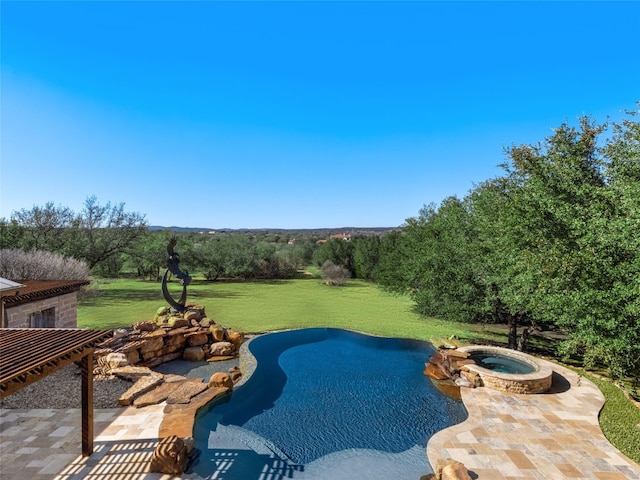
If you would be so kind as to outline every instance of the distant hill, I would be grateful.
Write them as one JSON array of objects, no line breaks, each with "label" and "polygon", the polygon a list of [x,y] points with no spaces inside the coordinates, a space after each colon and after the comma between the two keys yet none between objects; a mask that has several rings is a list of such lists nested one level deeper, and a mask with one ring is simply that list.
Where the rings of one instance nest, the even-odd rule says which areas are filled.
[{"label": "distant hill", "polygon": [[150,226],[148,230],[155,231],[160,231],[167,230],[178,233],[237,234],[255,234],[278,233],[287,234],[291,236],[300,235],[315,235],[321,237],[325,237],[339,233],[348,234],[352,236],[383,235],[395,230],[400,230],[400,227],[346,227],[332,228],[298,229],[265,228],[253,229],[230,229],[226,228],[218,229],[191,227],[182,227],[172,226],[168,227],[162,226]]}]

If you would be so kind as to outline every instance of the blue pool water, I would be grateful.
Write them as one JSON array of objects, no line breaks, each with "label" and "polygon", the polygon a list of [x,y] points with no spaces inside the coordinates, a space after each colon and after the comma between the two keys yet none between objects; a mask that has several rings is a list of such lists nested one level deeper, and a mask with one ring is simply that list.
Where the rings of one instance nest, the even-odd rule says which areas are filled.
[{"label": "blue pool water", "polygon": [[511,374],[527,374],[532,373],[536,370],[534,366],[511,357],[497,354],[493,352],[475,351],[470,354],[470,358],[472,359],[480,366],[496,372]]},{"label": "blue pool water", "polygon": [[194,434],[200,455],[193,467],[194,472],[205,478],[231,480],[294,478],[306,479],[399,478],[417,478],[432,471],[425,454],[426,441],[436,432],[464,420],[467,415],[463,405],[439,392],[423,373],[425,363],[435,350],[430,343],[411,340],[381,338],[340,330],[319,328],[276,333],[262,336],[252,341],[249,346],[258,363],[255,372],[245,384],[235,390],[229,399],[214,406],[195,421]]}]

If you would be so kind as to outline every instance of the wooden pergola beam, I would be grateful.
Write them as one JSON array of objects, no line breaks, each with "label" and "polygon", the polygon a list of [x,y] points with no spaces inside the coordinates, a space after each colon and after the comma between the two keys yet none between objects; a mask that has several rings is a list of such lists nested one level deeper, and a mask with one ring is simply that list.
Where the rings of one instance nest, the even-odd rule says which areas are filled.
[{"label": "wooden pergola beam", "polygon": [[72,363],[80,361],[82,377],[81,395],[82,417],[82,456],[90,456],[93,452],[93,360],[94,346],[97,342],[111,334],[111,330],[59,329],[0,329],[0,398],[4,398],[31,384]]}]

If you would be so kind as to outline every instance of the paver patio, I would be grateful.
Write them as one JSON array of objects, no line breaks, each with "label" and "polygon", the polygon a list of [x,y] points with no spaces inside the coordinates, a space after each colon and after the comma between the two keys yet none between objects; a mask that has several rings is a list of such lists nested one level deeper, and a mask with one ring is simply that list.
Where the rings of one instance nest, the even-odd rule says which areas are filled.
[{"label": "paver patio", "polygon": [[[430,461],[434,467],[438,458],[453,458],[464,463],[474,478],[482,480],[578,479],[617,480],[640,480],[640,466],[623,455],[606,440],[598,426],[598,414],[605,399],[596,386],[568,369],[552,364],[555,373],[552,390],[546,394],[528,395],[505,394],[485,388],[463,389],[462,396],[470,415],[467,421],[437,433],[430,441],[426,449]],[[174,476],[146,473],[147,465],[157,444],[164,404],[140,408],[97,410],[95,414],[94,454],[87,458],[81,457],[80,424],[80,409],[62,410],[0,410],[0,479],[13,480],[168,480]],[[185,473],[181,478],[200,478]]]}]

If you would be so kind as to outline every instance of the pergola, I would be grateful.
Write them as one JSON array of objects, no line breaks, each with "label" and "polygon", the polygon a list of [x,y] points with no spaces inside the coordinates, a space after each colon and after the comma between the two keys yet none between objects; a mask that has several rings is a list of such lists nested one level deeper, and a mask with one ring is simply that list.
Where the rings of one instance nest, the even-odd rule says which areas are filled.
[{"label": "pergola", "polygon": [[41,379],[73,362],[81,361],[82,383],[81,389],[82,401],[82,456],[90,456],[93,452],[93,355],[95,343],[111,334],[111,330],[65,329],[46,329],[0,329],[0,400],[5,397]]}]

